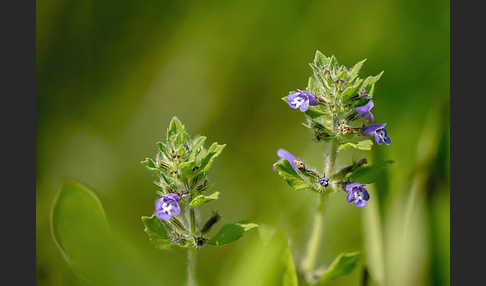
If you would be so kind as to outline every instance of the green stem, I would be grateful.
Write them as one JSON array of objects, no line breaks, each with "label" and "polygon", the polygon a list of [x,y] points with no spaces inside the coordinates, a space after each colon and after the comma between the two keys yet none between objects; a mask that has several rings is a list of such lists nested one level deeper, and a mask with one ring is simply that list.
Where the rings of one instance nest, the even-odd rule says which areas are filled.
[{"label": "green stem", "polygon": [[196,267],[196,251],[198,251],[194,248],[188,248],[187,257],[188,258],[187,265],[187,286],[197,286],[196,273],[195,269]]},{"label": "green stem", "polygon": [[[307,246],[306,254],[302,262],[302,266],[301,268],[305,275],[310,274],[313,270],[315,266],[316,259],[322,234],[323,216],[325,201],[327,196],[330,192],[330,189],[320,195],[319,199],[319,203],[315,213],[314,218],[313,225],[311,233]],[[333,170],[336,158],[337,148],[336,142],[332,141],[330,148],[330,152],[327,158],[326,169],[325,173],[326,177],[330,177]]]}]

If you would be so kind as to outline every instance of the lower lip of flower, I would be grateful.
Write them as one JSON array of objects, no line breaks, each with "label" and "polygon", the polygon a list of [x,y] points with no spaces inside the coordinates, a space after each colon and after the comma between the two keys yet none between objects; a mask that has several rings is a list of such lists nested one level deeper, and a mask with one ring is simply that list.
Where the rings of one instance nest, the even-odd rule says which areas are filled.
[{"label": "lower lip of flower", "polygon": [[296,107],[297,108],[298,108],[304,103],[305,99],[301,97],[295,97],[292,102],[292,105],[293,103]]}]

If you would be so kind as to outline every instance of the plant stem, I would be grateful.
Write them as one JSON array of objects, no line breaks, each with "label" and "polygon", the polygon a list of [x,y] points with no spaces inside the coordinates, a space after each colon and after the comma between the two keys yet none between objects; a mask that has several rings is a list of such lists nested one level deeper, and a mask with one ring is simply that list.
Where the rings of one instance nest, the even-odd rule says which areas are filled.
[{"label": "plant stem", "polygon": [[196,253],[197,250],[194,248],[188,248],[187,255],[187,260],[188,258],[187,265],[187,286],[197,286],[196,277]]},{"label": "plant stem", "polygon": [[[319,203],[314,216],[313,226],[312,230],[307,246],[306,254],[302,262],[302,266],[301,268],[306,275],[311,273],[315,266],[316,257],[317,255],[322,234],[323,215],[325,202],[327,196],[330,192],[330,189],[320,195],[319,199]],[[327,159],[325,175],[329,178],[333,170],[336,158],[337,148],[336,142],[332,141],[331,143],[329,156],[328,154]]]}]

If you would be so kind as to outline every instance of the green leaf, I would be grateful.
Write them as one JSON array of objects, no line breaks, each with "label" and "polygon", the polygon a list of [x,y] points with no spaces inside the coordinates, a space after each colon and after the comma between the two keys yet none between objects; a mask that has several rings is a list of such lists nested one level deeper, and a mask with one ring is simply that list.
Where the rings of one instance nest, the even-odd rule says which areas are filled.
[{"label": "green leaf", "polygon": [[181,121],[175,116],[171,119],[167,132],[167,137],[168,141],[173,135],[179,134],[182,131],[184,131],[184,127]]},{"label": "green leaf", "polygon": [[362,79],[358,79],[355,83],[354,85],[350,86],[343,91],[342,96],[343,101],[346,101],[358,93],[360,87],[363,80]]},{"label": "green leaf", "polygon": [[220,230],[214,237],[207,241],[208,244],[216,246],[219,246],[227,244],[237,240],[241,238],[245,232],[254,228],[258,227],[258,225],[254,223],[249,223],[246,221],[242,221],[237,223],[229,224],[224,225]]},{"label": "green leaf", "polygon": [[202,158],[200,167],[199,168],[195,174],[195,175],[203,172],[207,172],[210,168],[215,158],[220,155],[220,154],[225,147],[226,146],[225,144],[221,145],[215,142],[210,147],[207,152],[207,153],[204,158]]},{"label": "green leaf", "polygon": [[117,233],[112,231],[109,225],[102,205],[95,193],[86,187],[72,180],[65,180],[55,200],[51,214],[51,228],[54,241],[65,260],[78,278],[88,285],[158,285],[156,270],[132,245],[123,240]]},{"label": "green leaf", "polygon": [[310,188],[312,187],[300,177],[292,167],[289,162],[289,161],[285,159],[278,162],[274,163],[274,168],[275,166],[276,171],[293,189],[298,191]]},{"label": "green leaf", "polygon": [[368,59],[365,59],[355,64],[352,68],[349,73],[349,81],[351,81],[355,79],[358,75],[363,65],[366,61]]},{"label": "green leaf", "polygon": [[332,70],[336,70],[338,67],[338,63],[337,58],[333,55],[332,55],[329,60],[329,65]]},{"label": "green leaf", "polygon": [[[289,240],[284,233],[273,228],[262,225],[257,228],[262,237],[253,236],[244,242],[245,246],[244,255],[238,255],[235,260],[231,265],[223,265],[221,281],[225,281],[220,285],[243,286],[299,286],[295,269],[294,260],[289,249]],[[265,228],[264,233],[260,232]]]},{"label": "green leaf", "polygon": [[146,158],[140,162],[142,163],[142,164],[150,170],[156,170],[157,168],[154,161],[150,158]]},{"label": "green leaf", "polygon": [[205,141],[206,141],[207,138],[204,136],[199,136],[193,140],[193,150],[196,151],[203,146]]},{"label": "green leaf", "polygon": [[358,168],[354,171],[348,175],[349,180],[353,182],[357,182],[363,184],[369,184],[375,182],[385,169],[386,169],[387,165],[392,163],[394,162],[390,160],[386,160],[388,161],[379,162],[369,166],[363,166]]},{"label": "green leaf", "polygon": [[324,285],[327,281],[346,275],[350,274],[354,269],[356,267],[360,257],[360,252],[354,252],[352,253],[343,253],[338,256],[329,267],[325,270],[320,279],[318,285]]},{"label": "green leaf", "polygon": [[219,192],[215,192],[207,196],[203,195],[199,195],[197,196],[189,203],[190,207],[194,207],[211,201],[218,199],[219,195]]},{"label": "green leaf", "polygon": [[352,148],[362,150],[371,150],[373,144],[372,140],[368,139],[364,140],[363,140],[357,143],[348,142],[348,143],[341,144],[338,149],[338,152],[340,152],[344,150]]},{"label": "green leaf", "polygon": [[159,142],[156,143],[157,146],[162,153],[166,155],[168,154],[167,152],[167,148],[165,144],[164,143],[159,141]]},{"label": "green leaf", "polygon": [[307,90],[309,91],[313,91],[320,88],[320,83],[314,76],[310,76],[308,79]]},{"label": "green leaf", "polygon": [[196,170],[193,171],[193,170],[196,165],[193,159],[190,161],[184,162],[179,165],[179,169],[181,172],[183,177],[190,178],[194,175],[193,174]]},{"label": "green leaf", "polygon": [[381,77],[384,72],[385,71],[383,71],[378,74],[379,75],[374,76],[370,76],[366,78],[363,82],[362,86],[363,88],[367,88],[368,86],[372,85],[378,81]]},{"label": "green leaf", "polygon": [[152,217],[142,216],[141,219],[145,227],[144,230],[147,234],[150,240],[155,247],[162,250],[169,249],[172,245],[165,226],[162,223],[155,215],[150,216]]},{"label": "green leaf", "polygon": [[313,62],[317,67],[322,67],[326,65],[330,62],[330,59],[323,54],[323,53],[318,50],[316,50],[315,56]]}]

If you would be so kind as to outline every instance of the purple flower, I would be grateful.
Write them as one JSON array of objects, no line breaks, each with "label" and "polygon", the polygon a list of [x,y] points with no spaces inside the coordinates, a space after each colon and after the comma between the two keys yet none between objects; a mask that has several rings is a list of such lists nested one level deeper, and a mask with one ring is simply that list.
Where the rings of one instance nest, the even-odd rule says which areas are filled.
[{"label": "purple flower", "polygon": [[375,121],[374,120],[374,117],[372,113],[370,111],[374,106],[374,104],[372,100],[370,100],[367,104],[359,107],[355,108],[355,111],[359,114],[358,119],[362,118],[366,118],[371,122]]},{"label": "purple flower", "polygon": [[329,184],[329,179],[327,178],[320,178],[318,181],[318,183],[325,187],[327,187]]},{"label": "purple flower", "polygon": [[387,145],[391,144],[391,139],[387,136],[387,132],[385,128],[386,124],[386,123],[382,124],[378,124],[372,125],[365,127],[362,133],[363,135],[368,136],[374,136],[377,144],[382,144],[383,142]]},{"label": "purple flower", "polygon": [[363,184],[355,183],[350,183],[345,186],[345,190],[347,194],[346,200],[350,203],[354,203],[356,206],[361,208],[366,206],[368,201],[370,197],[369,194],[366,189],[365,189]]},{"label": "purple flower", "polygon": [[164,194],[160,199],[156,200],[155,205],[155,210],[154,214],[161,220],[168,220],[173,216],[177,216],[180,212],[180,207],[178,203],[180,199],[178,195],[173,193],[168,193],[170,194]]},{"label": "purple flower", "polygon": [[[297,171],[298,169],[294,161],[298,160],[296,157],[286,150],[281,148],[277,151],[277,155],[283,160],[283,159],[287,159],[291,165],[294,170]],[[273,166],[273,170],[275,171],[275,169]]]},{"label": "purple flower", "polygon": [[290,107],[294,109],[300,109],[301,112],[306,112],[308,109],[310,104],[311,105],[313,106],[317,104],[316,103],[314,96],[307,92],[302,90],[297,90],[297,92],[295,93],[289,94],[287,97],[287,101]]}]

